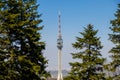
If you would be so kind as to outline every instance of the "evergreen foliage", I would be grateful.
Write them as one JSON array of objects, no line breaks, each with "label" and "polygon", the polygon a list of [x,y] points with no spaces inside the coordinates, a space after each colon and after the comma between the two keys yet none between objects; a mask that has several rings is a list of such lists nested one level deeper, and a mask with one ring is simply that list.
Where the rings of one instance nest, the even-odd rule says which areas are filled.
[{"label": "evergreen foliage", "polygon": [[41,41],[41,35],[39,31],[41,31],[43,27],[44,26],[39,26],[39,22],[40,24],[42,21],[40,18],[40,16],[42,15],[38,14],[37,9],[39,5],[36,4],[36,0],[0,0],[0,80],[40,80],[41,77],[46,77],[50,74],[45,70],[47,66],[46,65],[48,61],[45,58],[42,51],[45,49],[45,43]]},{"label": "evergreen foliage", "polygon": [[71,69],[71,70],[68,77],[64,78],[67,80],[104,80],[105,78],[105,76],[103,72],[103,64],[105,60],[105,59],[100,56],[102,56],[100,52],[100,50],[101,50],[103,46],[101,45],[100,38],[99,38],[96,36],[98,31],[99,30],[94,30],[92,25],[90,23],[85,29],[84,27],[84,32],[80,32],[80,33],[82,37],[76,37],[76,39],[77,41],[71,45],[73,45],[73,49],[74,48],[80,52],[72,53],[73,60],[74,59],[78,60],[76,62],[72,62],[70,63]]},{"label": "evergreen foliage", "polygon": [[117,80],[120,79],[120,71],[117,70],[120,68],[120,4],[118,4],[118,9],[115,14],[116,19],[112,20],[111,21],[112,27],[110,27],[110,28],[112,32],[112,34],[109,34],[109,40],[110,38],[111,42],[114,42],[112,43],[116,45],[108,52],[111,53],[111,56],[110,56],[112,60],[113,61],[109,64],[111,67],[108,66],[113,73],[113,77],[112,75],[113,79]]}]

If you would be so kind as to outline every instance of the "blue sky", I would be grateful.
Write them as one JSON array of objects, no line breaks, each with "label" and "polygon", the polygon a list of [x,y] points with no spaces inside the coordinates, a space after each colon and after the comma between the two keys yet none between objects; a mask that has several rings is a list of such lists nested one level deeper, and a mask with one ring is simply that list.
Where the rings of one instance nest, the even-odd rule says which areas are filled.
[{"label": "blue sky", "polygon": [[[58,57],[56,44],[58,32],[58,11],[62,12],[61,13],[61,19],[62,35],[64,43],[63,47],[62,56],[62,68],[65,69],[70,69],[69,62],[71,62],[76,61],[72,59],[71,53],[77,51],[70,45],[76,41],[76,36],[80,36],[79,32],[83,31],[83,27],[85,27],[89,24],[90,24],[94,25],[95,29],[94,27],[95,31],[97,29],[99,30],[98,35],[98,37],[101,37],[101,41],[103,46],[104,46],[101,52],[103,56],[103,57],[108,58],[108,51],[112,48],[113,44],[108,40],[109,36],[107,35],[112,32],[109,29],[110,25],[111,27],[110,20],[111,20],[115,19],[114,14],[116,11],[118,7],[117,4],[120,3],[120,1],[118,0],[38,0],[38,4],[40,4],[40,5],[37,12],[42,13],[42,17],[40,18],[44,21],[40,24],[43,25],[44,25],[44,29],[41,31],[42,35],[42,40],[45,41],[46,45],[46,49],[44,52],[45,56],[49,61],[48,66],[48,70],[52,70],[57,69],[57,64],[58,66],[57,59]],[[109,59],[108,60],[109,62]]]}]

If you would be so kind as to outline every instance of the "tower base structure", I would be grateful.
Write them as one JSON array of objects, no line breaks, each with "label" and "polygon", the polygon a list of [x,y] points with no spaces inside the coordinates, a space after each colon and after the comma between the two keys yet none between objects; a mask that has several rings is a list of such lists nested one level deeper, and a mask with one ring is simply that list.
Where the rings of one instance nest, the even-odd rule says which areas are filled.
[{"label": "tower base structure", "polygon": [[58,76],[57,80],[63,80],[62,74],[58,74]]}]

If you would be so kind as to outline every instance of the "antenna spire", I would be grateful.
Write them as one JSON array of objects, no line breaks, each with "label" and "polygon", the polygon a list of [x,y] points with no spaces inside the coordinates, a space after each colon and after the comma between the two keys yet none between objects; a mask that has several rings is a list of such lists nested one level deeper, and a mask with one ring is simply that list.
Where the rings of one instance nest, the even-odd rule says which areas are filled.
[{"label": "antenna spire", "polygon": [[58,37],[61,37],[61,27],[60,20],[61,14],[59,10],[58,15]]}]

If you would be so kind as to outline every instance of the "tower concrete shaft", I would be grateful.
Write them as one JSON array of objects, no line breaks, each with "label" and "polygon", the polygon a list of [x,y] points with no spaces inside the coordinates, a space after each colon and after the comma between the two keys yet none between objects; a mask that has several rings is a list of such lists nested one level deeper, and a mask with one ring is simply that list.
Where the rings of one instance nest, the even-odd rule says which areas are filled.
[{"label": "tower concrete shaft", "polygon": [[63,80],[62,73],[62,52],[63,42],[61,32],[60,18],[60,14],[59,12],[58,19],[58,37],[57,41],[58,55],[58,75],[57,80]]},{"label": "tower concrete shaft", "polygon": [[62,66],[61,68],[62,65],[61,64],[62,60],[61,59],[62,53],[61,52],[63,51],[59,50],[58,51],[58,76],[57,80],[63,80],[62,71]]}]

